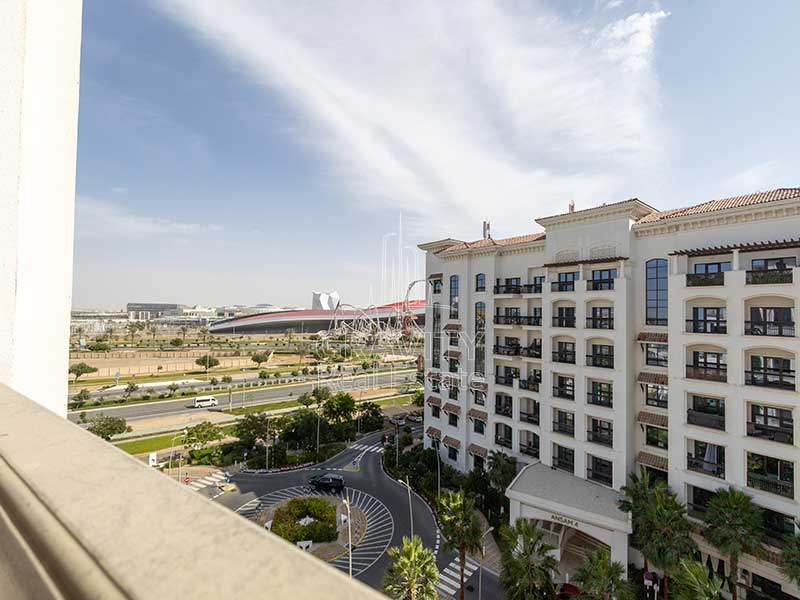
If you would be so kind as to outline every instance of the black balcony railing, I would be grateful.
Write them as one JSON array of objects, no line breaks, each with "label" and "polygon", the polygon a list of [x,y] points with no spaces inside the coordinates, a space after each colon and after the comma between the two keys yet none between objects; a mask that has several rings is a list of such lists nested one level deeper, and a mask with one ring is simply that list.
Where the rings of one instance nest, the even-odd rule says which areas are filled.
[{"label": "black balcony railing", "polygon": [[746,271],[746,284],[753,285],[784,284],[793,282],[793,269],[773,269],[751,270]]},{"label": "black balcony railing", "polygon": [[774,388],[778,389],[795,390],[795,370],[787,370],[763,369],[761,370],[755,370],[745,371],[745,381],[746,385]]},{"label": "black balcony railing", "polygon": [[538,379],[529,377],[528,379],[519,379],[519,388],[523,390],[538,392],[539,388],[540,380]]},{"label": "black balcony railing", "polygon": [[538,412],[529,412],[521,410],[519,414],[520,418],[520,421],[536,425],[540,425],[540,418]]},{"label": "black balcony railing", "polygon": [[657,398],[648,397],[646,400],[646,405],[664,409],[668,409],[668,400]]},{"label": "black balcony railing", "polygon": [[574,424],[567,422],[563,422],[555,420],[553,423],[553,431],[568,435],[574,437]]},{"label": "black balcony railing", "polygon": [[493,320],[494,324],[503,325],[520,325],[520,315],[495,315]]},{"label": "black balcony railing", "polygon": [[540,315],[525,315],[521,317],[520,324],[526,326],[530,326],[541,327],[542,323],[542,319]]},{"label": "black balcony railing", "polygon": [[512,387],[514,378],[510,376],[500,375],[495,375],[495,383],[498,385]]},{"label": "black balcony railing", "polygon": [[551,292],[571,292],[575,291],[575,281],[552,281],[551,284]]},{"label": "black balcony railing", "polygon": [[762,336],[789,337],[795,337],[795,323],[787,321],[745,321],[745,326],[744,331],[745,335]]},{"label": "black balcony railing", "polygon": [[570,400],[574,400],[574,387],[560,386],[554,385],[552,391],[554,397],[556,397]]},{"label": "black balcony railing", "polygon": [[686,273],[686,287],[712,286],[724,286],[724,272],[718,272],[716,273]]},{"label": "black balcony railing", "polygon": [[727,382],[727,365],[722,365],[717,367],[690,365],[686,365],[686,378],[710,381],[723,382]]},{"label": "black balcony railing", "polygon": [[727,334],[727,320],[704,320],[686,319],[686,332],[690,333],[711,334]]},{"label": "black balcony railing", "polygon": [[612,482],[613,482],[611,473],[605,470],[599,470],[587,468],[587,479],[600,483],[607,486],[612,486]]},{"label": "black balcony railing", "polygon": [[752,422],[747,422],[747,435],[751,437],[756,437],[790,445],[794,444],[794,433],[792,428],[786,427],[772,427]]},{"label": "black balcony railing", "polygon": [[552,327],[571,328],[576,328],[576,318],[573,316],[552,316]]},{"label": "black balcony railing", "polygon": [[552,362],[566,363],[571,364],[575,364],[576,360],[576,355],[575,351],[557,351],[552,351]]},{"label": "black balcony railing", "polygon": [[531,358],[540,359],[542,358],[542,345],[534,345],[527,347],[522,347],[520,351],[520,355]]},{"label": "black balcony railing", "polygon": [[613,436],[612,432],[608,431],[598,430],[587,430],[587,440],[592,442],[610,447],[614,446],[613,445]]},{"label": "black balcony railing", "polygon": [[521,442],[520,445],[520,453],[525,454],[531,456],[538,459],[540,455],[540,451],[538,447],[532,444],[525,443]]},{"label": "black balcony railing", "polygon": [[495,443],[496,445],[510,449],[512,448],[512,439],[495,435]]},{"label": "black balcony railing", "polygon": [[588,366],[604,368],[614,368],[614,355],[590,354],[586,354],[586,365]]},{"label": "black balcony railing", "polygon": [[614,329],[614,317],[586,317],[586,328],[593,329],[605,329],[609,330]]},{"label": "black balcony railing", "polygon": [[534,293],[538,293],[538,294],[542,293],[542,284],[526,284],[522,286],[523,290],[523,293],[527,293],[529,294]]},{"label": "black balcony railing", "polygon": [[522,286],[519,284],[498,284],[500,285],[495,285],[493,290],[495,294],[520,294],[522,290]]},{"label": "black balcony railing", "polygon": [[511,417],[512,415],[512,407],[511,403],[496,403],[495,408],[495,414],[502,416]]},{"label": "black balcony railing", "polygon": [[493,350],[494,354],[508,356],[518,356],[520,353],[520,346],[516,345],[494,345]]},{"label": "black balcony railing", "polygon": [[724,463],[717,463],[706,461],[700,458],[687,454],[687,467],[689,470],[705,474],[724,479],[725,475],[725,467]]},{"label": "black balcony railing", "polygon": [[747,477],[747,486],[756,489],[788,498],[794,499],[794,483],[793,479],[788,481],[766,475],[748,472]]},{"label": "black balcony railing", "polygon": [[711,414],[692,409],[688,409],[687,414],[687,422],[690,424],[725,431],[725,415]]},{"label": "black balcony railing", "polygon": [[613,405],[613,398],[612,394],[608,393],[597,392],[587,391],[587,403],[597,406],[601,406],[611,408]]},{"label": "black balcony railing", "polygon": [[569,472],[570,473],[574,473],[574,460],[572,461],[567,460],[559,458],[555,455],[552,459],[552,467],[560,470]]},{"label": "black balcony railing", "polygon": [[595,291],[614,290],[614,279],[594,279],[586,281],[587,285],[586,289],[589,291]]}]

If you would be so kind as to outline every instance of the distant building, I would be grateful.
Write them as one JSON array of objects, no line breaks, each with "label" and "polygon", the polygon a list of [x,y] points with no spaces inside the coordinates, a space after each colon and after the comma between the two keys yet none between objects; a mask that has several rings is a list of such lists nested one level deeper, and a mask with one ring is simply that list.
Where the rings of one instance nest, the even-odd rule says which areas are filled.
[{"label": "distant building", "polygon": [[167,316],[178,316],[186,306],[181,304],[159,303],[127,303],[126,308],[129,321],[142,321],[153,320],[160,317]]},{"label": "distant building", "polygon": [[327,310],[331,311],[335,310],[340,301],[338,292],[335,291],[331,292],[313,292],[312,297],[312,305],[311,310]]}]

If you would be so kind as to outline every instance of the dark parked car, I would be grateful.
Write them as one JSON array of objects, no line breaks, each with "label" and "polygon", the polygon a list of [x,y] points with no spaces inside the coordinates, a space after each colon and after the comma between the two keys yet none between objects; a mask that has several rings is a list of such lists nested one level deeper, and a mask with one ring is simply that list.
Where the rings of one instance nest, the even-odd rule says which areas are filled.
[{"label": "dark parked car", "polygon": [[343,490],[345,486],[344,479],[341,475],[329,474],[320,474],[312,477],[308,480],[308,485],[315,489],[322,490],[328,490],[336,492],[339,492]]}]

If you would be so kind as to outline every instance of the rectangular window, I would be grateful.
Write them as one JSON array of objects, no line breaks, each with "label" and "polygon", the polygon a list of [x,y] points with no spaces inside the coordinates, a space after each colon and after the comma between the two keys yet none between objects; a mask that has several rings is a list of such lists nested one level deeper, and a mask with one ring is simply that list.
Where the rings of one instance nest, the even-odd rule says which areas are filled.
[{"label": "rectangular window", "polygon": [[653,259],[646,262],[646,321],[647,325],[666,326],[668,323],[668,261],[665,259]]},{"label": "rectangular window", "polygon": [[448,413],[448,424],[451,426],[457,427],[458,425],[458,416],[452,413]]},{"label": "rectangular window", "polygon": [[474,390],[474,402],[476,405],[483,406],[485,405],[486,393],[482,391],[478,390]]},{"label": "rectangular window", "polygon": [[721,262],[697,263],[694,266],[694,274],[710,274],[731,271],[731,261],[719,261]]},{"label": "rectangular window", "polygon": [[441,313],[440,304],[437,302],[433,304],[432,311],[433,315],[432,316],[432,367],[436,368],[440,368],[441,364]]},{"label": "rectangular window", "polygon": [[476,275],[476,281],[475,292],[485,292],[486,288],[486,278],[485,274],[481,273]]},{"label": "rectangular window", "polygon": [[432,282],[432,290],[434,294],[440,294],[442,290],[442,283],[441,279],[434,279]]},{"label": "rectangular window", "polygon": [[452,447],[448,447],[448,458],[452,461],[457,461],[458,459],[458,450]]},{"label": "rectangular window", "polygon": [[554,444],[553,466],[558,469],[573,473],[574,473],[574,449],[564,447],[557,444]]},{"label": "rectangular window", "polygon": [[440,414],[441,410],[440,407],[436,406],[431,406],[431,413],[432,417],[436,418],[440,418]]},{"label": "rectangular window", "polygon": [[645,389],[646,403],[648,406],[652,406],[664,409],[668,408],[668,387],[652,384],[646,384]]},{"label": "rectangular window", "polygon": [[453,274],[450,278],[450,302],[449,319],[459,319],[459,277]]},{"label": "rectangular window", "polygon": [[473,419],[473,430],[475,433],[483,435],[485,432],[485,423],[482,421],[477,419]]},{"label": "rectangular window", "polygon": [[663,449],[668,449],[668,430],[647,425],[646,428],[646,445],[652,446]]},{"label": "rectangular window", "polygon": [[651,366],[668,367],[668,344],[647,343],[645,346],[646,358],[646,364]]},{"label": "rectangular window", "polygon": [[752,270],[782,270],[787,268],[796,266],[796,257],[792,256],[787,257],[763,259],[753,259],[751,263],[752,267]]},{"label": "rectangular window", "polygon": [[451,346],[458,346],[459,340],[459,334],[456,332],[448,332],[449,344]]},{"label": "rectangular window", "polygon": [[458,396],[459,392],[458,388],[452,385],[449,389],[448,395],[449,399],[456,400],[458,400]]},{"label": "rectangular window", "polygon": [[483,471],[484,469],[484,458],[480,456],[473,456],[473,468],[476,469]]}]

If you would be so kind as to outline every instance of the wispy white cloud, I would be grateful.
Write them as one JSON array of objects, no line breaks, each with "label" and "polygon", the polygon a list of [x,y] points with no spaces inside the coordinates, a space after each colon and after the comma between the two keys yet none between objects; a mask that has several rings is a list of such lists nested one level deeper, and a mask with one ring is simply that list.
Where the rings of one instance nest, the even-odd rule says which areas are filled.
[{"label": "wispy white cloud", "polygon": [[169,237],[179,240],[221,231],[222,227],[214,224],[202,224],[183,222],[163,218],[136,214],[120,204],[83,196],[77,199],[76,208],[76,233],[79,238],[93,238],[132,239],[162,237]]},{"label": "wispy white cloud", "polygon": [[167,0],[153,4],[201,35],[268,90],[284,95],[305,119],[296,137],[320,150],[338,184],[345,185],[355,201],[368,207],[402,207],[421,228],[460,232],[489,215],[498,234],[530,229],[529,219],[552,210],[561,211],[572,198],[581,206],[615,199],[664,165],[668,136],[656,116],[660,92],[652,66],[657,29],[667,14],[659,10],[630,14],[614,22],[568,21],[542,3],[463,2],[458,7],[434,2],[394,3],[267,3],[245,0],[229,0],[222,11],[215,0]]},{"label": "wispy white cloud", "polygon": [[732,195],[750,193],[778,187],[776,181],[782,182],[779,176],[781,169],[781,165],[779,161],[775,160],[770,160],[752,166],[734,174],[723,181],[721,187],[723,193]]}]

